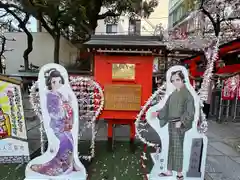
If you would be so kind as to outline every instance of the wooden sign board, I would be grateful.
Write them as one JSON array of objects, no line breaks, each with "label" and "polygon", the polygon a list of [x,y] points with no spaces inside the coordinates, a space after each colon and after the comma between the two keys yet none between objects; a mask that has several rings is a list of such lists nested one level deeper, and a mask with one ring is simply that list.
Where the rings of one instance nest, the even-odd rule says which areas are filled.
[{"label": "wooden sign board", "polygon": [[189,171],[186,173],[187,177],[201,177],[201,163],[202,155],[203,143],[203,139],[201,138],[195,138],[191,141],[193,142],[192,144],[190,160]]},{"label": "wooden sign board", "polygon": [[130,111],[139,111],[141,108],[141,85],[122,85],[112,84],[110,85],[105,85],[104,89],[105,99],[105,105],[104,109],[107,110],[111,110]]}]

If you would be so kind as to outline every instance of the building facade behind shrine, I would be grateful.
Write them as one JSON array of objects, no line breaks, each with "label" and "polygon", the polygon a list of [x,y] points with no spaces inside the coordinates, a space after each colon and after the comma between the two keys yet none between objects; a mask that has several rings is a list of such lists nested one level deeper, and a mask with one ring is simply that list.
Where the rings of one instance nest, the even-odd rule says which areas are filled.
[{"label": "building facade behind shrine", "polygon": [[[189,32],[193,32],[199,29],[200,27],[200,22],[199,18],[202,18],[199,16],[194,18],[190,18],[188,21],[184,21],[184,19],[188,16],[188,12],[185,7],[184,0],[169,0],[169,11],[168,26],[169,30],[179,29],[181,33]],[[195,5],[198,6],[198,4]]]}]

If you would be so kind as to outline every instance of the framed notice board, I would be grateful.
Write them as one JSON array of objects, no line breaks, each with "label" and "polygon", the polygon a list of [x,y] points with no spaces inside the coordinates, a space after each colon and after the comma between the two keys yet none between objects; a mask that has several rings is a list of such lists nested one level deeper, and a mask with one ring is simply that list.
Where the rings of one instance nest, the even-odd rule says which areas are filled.
[{"label": "framed notice board", "polygon": [[105,104],[104,109],[107,110],[130,111],[139,111],[141,108],[141,89],[142,89],[141,85],[133,85],[115,84],[111,84],[109,85],[105,85],[104,88],[105,100]]}]

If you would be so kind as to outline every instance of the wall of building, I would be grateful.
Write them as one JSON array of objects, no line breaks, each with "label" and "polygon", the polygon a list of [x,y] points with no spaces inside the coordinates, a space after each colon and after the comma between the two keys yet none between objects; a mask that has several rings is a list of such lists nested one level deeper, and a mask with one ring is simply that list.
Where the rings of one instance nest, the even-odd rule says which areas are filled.
[{"label": "wall of building", "polygon": [[[128,34],[129,22],[129,18],[127,17],[121,16],[118,23],[117,24],[117,33],[112,33],[110,34],[126,35]],[[104,19],[102,20],[98,20],[98,25],[95,31],[95,35],[106,35],[108,34],[106,29],[107,29],[106,27],[108,23],[105,23]]]},{"label": "wall of building", "polygon": [[[129,17],[125,16],[121,16],[118,22],[117,23],[117,33],[113,33],[113,34],[122,35],[126,35],[128,34],[129,22]],[[107,27],[106,29],[107,24],[112,24],[109,22],[106,23],[104,19],[100,20],[98,20],[98,25],[95,31],[95,35],[105,35],[109,34],[107,32]],[[102,8],[100,14],[102,14],[106,12],[107,10],[106,8]]]},{"label": "wall of building", "polygon": [[174,27],[177,23],[181,21],[186,14],[187,11],[186,10],[184,7],[183,0],[174,0],[172,1],[170,0],[169,5],[170,6],[169,9],[169,22],[168,27],[170,28]]},{"label": "wall of building", "polygon": [[173,11],[181,4],[185,1],[183,0],[169,0],[169,7],[168,5],[169,9],[168,7],[169,11],[169,14]]},{"label": "wall of building", "polygon": [[141,22],[141,35],[153,35],[156,26],[161,23],[163,28],[166,29],[167,29],[168,25],[168,9],[169,5],[168,1],[159,1],[159,5],[155,8],[153,14],[152,12],[148,19],[142,19]]},{"label": "wall of building", "polygon": [[[186,9],[184,4],[184,0],[170,0],[169,3],[169,18],[168,25],[169,29],[176,28],[176,27],[179,28],[180,31],[185,32],[192,32],[199,28],[199,18],[201,18],[200,16],[196,18],[196,17],[193,19],[189,19],[188,22],[184,21],[183,23],[183,20],[187,17],[188,13],[187,9]],[[197,9],[199,4],[194,5],[196,6]]]},{"label": "wall of building", "polygon": [[[140,19],[139,25],[137,22],[136,27],[135,31],[137,33],[135,34],[145,35],[147,36],[155,34],[154,33],[154,31],[157,25],[161,23],[164,29],[166,29],[168,26],[168,1],[164,1],[159,3],[158,7],[156,7],[154,11],[150,16],[150,17],[146,19],[144,18]],[[131,25],[129,21],[131,19],[127,16],[121,16],[117,24],[117,33],[112,33],[114,36],[114,34],[119,35],[127,35],[131,34]],[[106,25],[109,23],[107,23],[103,20],[99,20],[98,23],[98,25],[95,32],[96,35],[104,35],[108,34],[106,31]],[[102,7],[101,14],[105,12],[107,10],[103,8]]]},{"label": "wall of building", "polygon": [[[20,68],[20,65],[24,65],[23,53],[27,46],[27,38],[25,34],[25,33],[20,32],[17,32],[13,33],[5,33],[6,38],[9,39],[15,39],[15,41],[7,41],[6,48],[7,49],[12,49],[12,51],[8,51],[4,53],[4,54],[6,58],[6,74],[16,74]],[[33,42],[33,50],[29,56],[29,64],[31,63],[37,66],[42,66],[45,64],[53,62],[54,44],[54,42],[52,38],[48,33],[44,32],[34,32],[36,33],[32,33],[34,41]],[[70,43],[65,39],[61,37],[60,46],[60,55],[59,53],[60,60],[60,64],[64,65],[68,65],[75,62],[74,61],[78,54],[78,49]]]}]

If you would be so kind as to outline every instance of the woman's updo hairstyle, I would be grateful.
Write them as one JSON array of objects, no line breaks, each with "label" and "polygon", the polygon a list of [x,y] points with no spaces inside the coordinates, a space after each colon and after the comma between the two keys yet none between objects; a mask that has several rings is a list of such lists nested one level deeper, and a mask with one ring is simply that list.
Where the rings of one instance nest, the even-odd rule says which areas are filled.
[{"label": "woman's updo hairstyle", "polygon": [[55,68],[52,68],[48,70],[45,72],[45,81],[46,79],[45,83],[48,88],[48,90],[52,90],[52,88],[51,84],[52,78],[60,77],[63,85],[65,82],[63,77],[59,71]]}]

